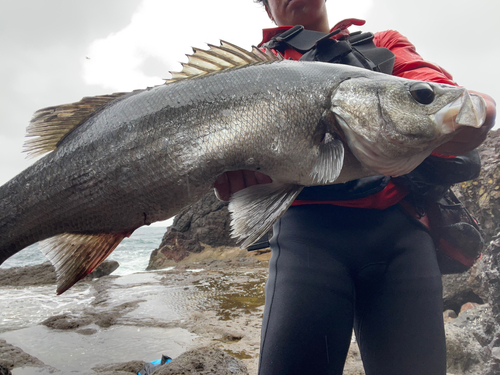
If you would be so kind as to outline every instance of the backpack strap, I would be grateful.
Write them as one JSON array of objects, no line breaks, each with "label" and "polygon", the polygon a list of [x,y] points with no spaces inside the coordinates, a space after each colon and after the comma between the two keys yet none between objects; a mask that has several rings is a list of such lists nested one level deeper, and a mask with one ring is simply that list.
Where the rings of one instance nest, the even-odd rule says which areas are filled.
[{"label": "backpack strap", "polygon": [[374,42],[374,34],[370,32],[361,33],[360,31],[349,35],[348,40],[354,50],[365,58],[366,60],[375,64],[377,69],[371,69],[373,70],[382,72],[388,74],[392,74],[395,61],[395,56],[393,52],[386,48],[382,47],[377,47]]},{"label": "backpack strap", "polygon": [[297,25],[283,33],[274,36],[269,42],[263,44],[263,47],[277,50],[282,53],[288,48],[292,48],[303,54],[301,61],[318,61],[343,64],[355,66],[375,71],[391,74],[394,64],[395,56],[389,49],[382,47],[376,47],[373,41],[374,33],[365,32],[367,33],[356,32],[340,38],[339,41],[331,37],[341,32],[339,28],[328,34],[310,30],[305,30],[302,25]]}]

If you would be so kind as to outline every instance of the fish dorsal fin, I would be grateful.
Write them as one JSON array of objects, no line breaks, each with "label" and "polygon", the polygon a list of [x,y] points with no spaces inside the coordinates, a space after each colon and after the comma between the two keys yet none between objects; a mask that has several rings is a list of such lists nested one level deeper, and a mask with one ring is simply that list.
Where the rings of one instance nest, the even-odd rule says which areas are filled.
[{"label": "fish dorsal fin", "polygon": [[35,157],[56,149],[60,141],[68,134],[92,115],[100,111],[105,105],[119,97],[130,93],[116,93],[114,94],[83,98],[79,102],[44,108],[35,112],[31,121],[27,128],[27,132],[26,136],[30,138],[25,141],[23,151],[28,153],[28,157]]},{"label": "fish dorsal fin", "polygon": [[40,242],[40,249],[55,267],[57,276],[57,294],[60,294],[67,290],[78,281],[90,273],[96,268],[105,260],[124,238],[130,235],[129,233],[119,233],[90,235],[65,233]]},{"label": "fish dorsal fin", "polygon": [[239,242],[243,241],[240,246],[244,248],[248,247],[270,230],[273,225],[286,211],[303,188],[301,185],[287,184],[277,182],[272,183],[256,185],[251,186],[239,191],[232,195],[228,208],[231,213],[232,218],[231,225],[232,230],[231,236]]},{"label": "fish dorsal fin", "polygon": [[256,47],[252,47],[252,51],[248,51],[233,44],[221,40],[220,46],[216,46],[208,44],[210,50],[204,50],[193,47],[193,55],[187,55],[188,59],[188,63],[182,63],[183,68],[181,72],[170,72],[173,78],[164,81],[168,84],[181,80],[218,72],[229,69],[232,69],[253,64],[257,64],[284,60],[280,54],[276,55],[268,49],[263,51]]}]

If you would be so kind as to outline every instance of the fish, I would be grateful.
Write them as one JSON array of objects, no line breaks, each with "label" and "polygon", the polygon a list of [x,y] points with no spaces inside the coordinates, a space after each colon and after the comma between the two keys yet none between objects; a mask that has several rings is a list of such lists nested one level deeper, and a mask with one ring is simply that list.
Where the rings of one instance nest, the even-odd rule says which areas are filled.
[{"label": "fish", "polygon": [[139,227],[170,218],[198,200],[212,189],[215,181],[223,172],[243,169],[261,172],[271,177],[272,183],[252,186],[235,193],[230,200],[232,234],[245,248],[259,239],[283,214],[304,187],[340,183],[372,175],[396,176],[410,172],[438,146],[451,138],[456,130],[463,126],[480,127],[485,117],[485,104],[479,96],[470,95],[466,89],[447,85],[409,80],[345,65],[284,60],[281,56],[255,47],[250,51],[221,40],[220,46],[212,45],[206,50],[194,48],[183,68],[162,85],[136,91],[84,98],[79,102],[45,108],[36,112],[27,128],[25,150],[29,156],[41,158],[0,188],[0,263],[35,242],[56,268],[59,295],[97,267],[122,241]]}]

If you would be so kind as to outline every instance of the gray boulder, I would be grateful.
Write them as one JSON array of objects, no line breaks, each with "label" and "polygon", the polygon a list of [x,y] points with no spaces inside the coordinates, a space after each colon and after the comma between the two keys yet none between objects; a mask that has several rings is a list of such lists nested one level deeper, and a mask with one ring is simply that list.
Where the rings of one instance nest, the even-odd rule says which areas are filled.
[{"label": "gray boulder", "polygon": [[153,374],[158,375],[210,375],[214,374],[221,375],[248,375],[247,369],[241,360],[231,356],[219,348],[211,347],[204,347],[196,349],[190,350],[182,354],[170,362],[164,365]]}]

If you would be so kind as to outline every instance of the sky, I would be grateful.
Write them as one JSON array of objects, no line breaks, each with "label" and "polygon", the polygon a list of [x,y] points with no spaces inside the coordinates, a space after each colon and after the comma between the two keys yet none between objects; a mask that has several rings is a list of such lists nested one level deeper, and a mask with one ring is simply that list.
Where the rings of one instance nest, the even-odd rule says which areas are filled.
[{"label": "sky", "polygon": [[[191,46],[204,48],[206,43],[217,44],[220,38],[248,49],[261,40],[261,28],[274,27],[262,7],[251,0],[42,0],[0,0],[0,186],[34,162],[22,152],[25,130],[34,111],[45,107],[79,101],[82,97],[143,88],[162,83],[162,79],[169,77],[169,71],[181,70],[180,61],[186,61],[185,54],[191,53]],[[330,26],[345,18],[360,18],[368,21],[364,27],[350,29],[376,32],[389,29],[398,30],[417,46],[417,50],[425,59],[439,64],[451,73],[459,84],[473,90],[487,93],[500,101],[498,66],[500,57],[497,38],[500,33],[500,1],[496,0],[420,0],[416,2],[396,0],[365,0],[347,1],[327,0]]]}]

